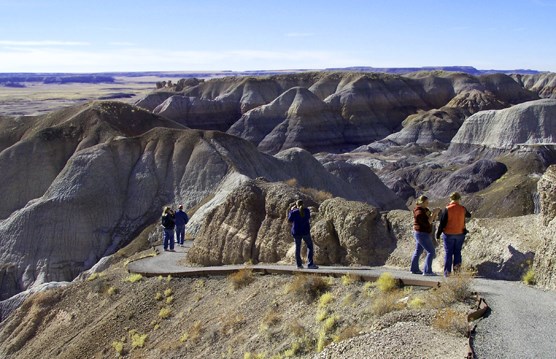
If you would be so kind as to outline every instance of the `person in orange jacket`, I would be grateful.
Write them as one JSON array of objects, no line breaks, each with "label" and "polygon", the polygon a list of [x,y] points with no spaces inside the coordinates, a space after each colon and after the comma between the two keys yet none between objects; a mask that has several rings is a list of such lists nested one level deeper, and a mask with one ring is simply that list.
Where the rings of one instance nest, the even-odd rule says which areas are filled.
[{"label": "person in orange jacket", "polygon": [[460,268],[462,261],[462,257],[461,252],[467,231],[465,227],[465,219],[471,217],[471,213],[466,208],[460,204],[461,196],[457,191],[450,194],[450,203],[442,211],[440,215],[440,223],[435,237],[439,240],[442,236],[445,251],[444,272],[444,276],[447,277],[451,274],[452,270],[456,271]]}]

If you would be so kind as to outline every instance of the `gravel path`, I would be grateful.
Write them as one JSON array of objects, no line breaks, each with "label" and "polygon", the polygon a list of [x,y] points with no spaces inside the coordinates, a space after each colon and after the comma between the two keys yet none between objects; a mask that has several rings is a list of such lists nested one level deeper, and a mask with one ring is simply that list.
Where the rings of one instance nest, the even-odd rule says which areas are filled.
[{"label": "gravel path", "polygon": [[545,291],[516,282],[496,281],[477,278],[474,282],[474,289],[484,297],[491,309],[490,313],[478,323],[475,337],[474,346],[477,358],[484,359],[502,358],[506,359],[519,358],[556,358],[556,293],[551,291]]}]

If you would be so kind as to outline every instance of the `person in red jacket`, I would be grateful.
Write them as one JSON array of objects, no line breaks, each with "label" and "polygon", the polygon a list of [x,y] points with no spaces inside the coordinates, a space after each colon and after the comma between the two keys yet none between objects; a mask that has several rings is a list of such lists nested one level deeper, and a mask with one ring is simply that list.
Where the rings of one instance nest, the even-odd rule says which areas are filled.
[{"label": "person in red jacket", "polygon": [[437,240],[442,236],[445,251],[444,272],[444,276],[447,277],[451,274],[452,270],[456,271],[460,268],[462,261],[462,257],[461,252],[467,231],[465,227],[465,219],[471,217],[470,213],[464,206],[460,205],[461,195],[457,192],[453,192],[450,196],[450,202],[445,209],[442,210],[440,217],[440,223],[436,235]]},{"label": "person in red jacket", "polygon": [[[436,219],[439,209],[435,209],[432,213],[428,208],[429,202],[427,196],[421,195],[416,202],[416,206],[413,211],[414,215],[414,222],[413,226],[414,232],[414,236],[416,243],[416,247],[412,257],[410,271],[414,274],[422,274],[426,276],[433,276],[437,275],[432,270],[432,262],[435,256],[435,249],[432,240],[432,224]],[[420,271],[419,266],[419,259],[424,250],[427,254],[423,271]]]}]

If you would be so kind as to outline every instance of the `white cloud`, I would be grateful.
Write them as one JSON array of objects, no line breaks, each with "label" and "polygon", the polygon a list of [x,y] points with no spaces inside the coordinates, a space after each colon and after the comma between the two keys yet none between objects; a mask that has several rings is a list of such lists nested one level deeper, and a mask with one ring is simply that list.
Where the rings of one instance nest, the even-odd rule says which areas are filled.
[{"label": "white cloud", "polygon": [[362,59],[338,53],[323,51],[270,51],[248,50],[224,51],[169,51],[157,49],[147,49],[123,47],[100,51],[87,51],[72,49],[50,48],[37,47],[39,48],[26,48],[0,49],[0,67],[3,72],[99,72],[122,71],[194,71],[217,70],[239,70],[316,69],[328,67],[341,67],[364,63]]},{"label": "white cloud", "polygon": [[5,40],[0,40],[0,46],[4,46],[27,47],[33,47],[64,46],[86,46],[91,45],[87,42],[65,41],[54,41],[50,40],[32,41]]}]

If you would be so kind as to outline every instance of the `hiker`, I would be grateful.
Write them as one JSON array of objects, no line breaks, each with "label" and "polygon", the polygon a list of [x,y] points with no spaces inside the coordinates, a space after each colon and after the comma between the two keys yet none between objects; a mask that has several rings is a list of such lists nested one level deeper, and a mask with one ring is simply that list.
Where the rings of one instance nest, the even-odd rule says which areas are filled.
[{"label": "hiker", "polygon": [[295,204],[291,208],[288,213],[288,222],[292,223],[291,233],[294,238],[295,244],[295,258],[298,269],[303,269],[303,265],[301,257],[301,241],[303,240],[307,247],[307,258],[308,262],[307,269],[316,269],[319,267],[313,263],[313,259],[314,249],[312,240],[310,234],[310,212],[308,208],[304,207],[302,200],[297,200]]},{"label": "hiker", "polygon": [[450,194],[450,203],[442,211],[440,215],[440,223],[435,237],[439,240],[442,236],[445,251],[444,272],[444,276],[447,277],[452,273],[452,265],[454,271],[459,271],[462,261],[461,252],[467,230],[465,227],[465,219],[471,217],[471,213],[466,208],[460,204],[461,196],[457,191]]},{"label": "hiker", "polygon": [[163,228],[164,235],[163,240],[163,245],[164,251],[174,251],[174,232],[175,222],[174,213],[170,207],[166,206],[163,211],[161,218],[161,224]]},{"label": "hiker", "polygon": [[183,210],[183,205],[179,205],[178,210],[175,214],[175,225],[176,241],[182,248],[184,244],[185,227],[189,220],[188,216]]},{"label": "hiker", "polygon": [[[435,249],[432,240],[432,222],[434,222],[441,209],[435,209],[432,213],[428,208],[429,202],[427,196],[421,195],[416,202],[416,206],[413,211],[414,215],[414,221],[413,226],[414,232],[414,236],[416,243],[416,247],[412,257],[410,271],[414,274],[421,274],[425,276],[433,276],[437,275],[432,270],[432,262],[435,257]],[[423,270],[422,272],[419,268],[419,259],[424,249],[427,253]]]}]

